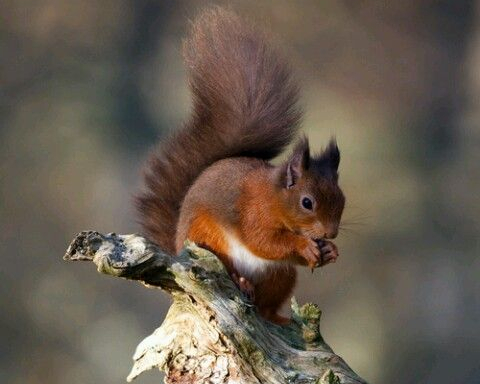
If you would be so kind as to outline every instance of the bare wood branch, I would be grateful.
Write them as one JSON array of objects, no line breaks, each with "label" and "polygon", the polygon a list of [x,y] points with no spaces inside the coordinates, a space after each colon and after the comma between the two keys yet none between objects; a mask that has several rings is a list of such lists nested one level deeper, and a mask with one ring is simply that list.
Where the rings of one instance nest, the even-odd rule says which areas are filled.
[{"label": "bare wood branch", "polygon": [[100,273],[140,281],[149,286],[161,288],[172,295],[173,302],[162,325],[139,344],[134,355],[134,365],[126,380],[130,381],[146,370],[157,367],[166,373],[165,382],[170,383],[284,383],[351,384],[366,383],[324,342],[319,329],[321,312],[315,304],[306,304],[300,307],[292,300],[293,320],[291,324],[283,327],[272,324],[262,319],[253,306],[238,290],[215,255],[192,244],[188,244],[179,256],[172,257],[144,238],[138,235],[101,234],[93,231],[79,233],[72,242],[64,256],[65,260],[92,260]]}]

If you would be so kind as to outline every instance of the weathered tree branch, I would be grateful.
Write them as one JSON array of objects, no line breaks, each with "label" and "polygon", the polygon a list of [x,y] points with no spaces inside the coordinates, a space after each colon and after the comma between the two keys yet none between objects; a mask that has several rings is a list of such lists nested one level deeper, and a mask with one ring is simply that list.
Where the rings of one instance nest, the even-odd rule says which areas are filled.
[{"label": "weathered tree branch", "polygon": [[365,383],[323,340],[319,328],[321,310],[314,304],[306,304],[300,307],[292,299],[293,321],[289,326],[277,326],[262,319],[252,305],[238,290],[215,255],[192,244],[188,244],[181,255],[172,257],[139,235],[100,234],[96,231],[81,232],[73,241],[64,256],[64,260],[92,260],[101,273],[140,281],[149,286],[159,287],[172,295],[173,303],[162,325],[139,344],[133,358],[135,364],[126,380],[130,381],[146,370],[156,367],[166,372],[166,383],[317,383],[322,384]]}]

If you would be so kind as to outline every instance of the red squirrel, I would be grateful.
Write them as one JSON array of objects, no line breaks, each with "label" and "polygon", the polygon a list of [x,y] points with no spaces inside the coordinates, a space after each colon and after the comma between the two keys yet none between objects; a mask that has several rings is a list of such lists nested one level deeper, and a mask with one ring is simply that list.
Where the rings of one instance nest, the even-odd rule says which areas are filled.
[{"label": "red squirrel", "polygon": [[188,239],[216,254],[241,290],[249,295],[264,318],[278,324],[286,324],[290,320],[277,313],[292,292],[296,279],[296,264],[319,267],[335,261],[338,255],[336,246],[328,240],[336,237],[345,202],[344,196],[338,184],[339,151],[334,139],[319,155],[311,155],[306,137],[299,139],[288,159],[278,166],[268,162],[281,153],[297,134],[301,113],[298,107],[298,87],[293,80],[288,66],[273,47],[267,44],[265,37],[231,11],[215,8],[200,14],[193,23],[183,49],[193,101],[193,112],[185,125],[159,144],[149,160],[145,176],[146,191],[136,199],[142,225],[148,236],[166,251],[178,253]]}]

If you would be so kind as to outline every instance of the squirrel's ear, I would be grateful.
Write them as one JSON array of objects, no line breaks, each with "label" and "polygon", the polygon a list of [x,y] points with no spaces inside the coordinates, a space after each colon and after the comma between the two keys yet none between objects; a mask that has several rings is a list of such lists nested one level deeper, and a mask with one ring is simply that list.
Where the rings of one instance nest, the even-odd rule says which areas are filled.
[{"label": "squirrel's ear", "polygon": [[319,156],[315,156],[313,160],[313,167],[319,171],[326,176],[335,180],[339,179],[338,178],[338,169],[340,161],[340,153],[335,138],[332,138],[326,148],[322,152]]},{"label": "squirrel's ear", "polygon": [[303,137],[296,145],[291,156],[286,164],[285,171],[285,186],[287,189],[293,187],[302,176],[303,172],[309,168],[310,158],[309,142],[307,138]]},{"label": "squirrel's ear", "polygon": [[340,161],[340,153],[338,148],[337,143],[335,138],[331,138],[331,139],[327,147],[324,151],[322,155],[327,161],[330,166],[334,171],[338,171],[338,169]]}]

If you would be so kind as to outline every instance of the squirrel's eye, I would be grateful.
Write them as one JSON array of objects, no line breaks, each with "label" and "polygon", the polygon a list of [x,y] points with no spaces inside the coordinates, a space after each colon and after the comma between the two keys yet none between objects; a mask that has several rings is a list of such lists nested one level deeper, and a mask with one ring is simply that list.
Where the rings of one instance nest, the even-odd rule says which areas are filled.
[{"label": "squirrel's eye", "polygon": [[308,197],[304,197],[301,202],[303,207],[306,209],[311,210],[313,209],[313,205],[312,201]]}]

